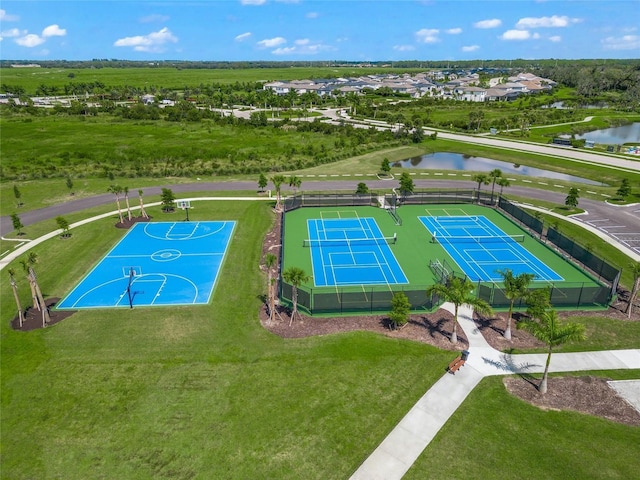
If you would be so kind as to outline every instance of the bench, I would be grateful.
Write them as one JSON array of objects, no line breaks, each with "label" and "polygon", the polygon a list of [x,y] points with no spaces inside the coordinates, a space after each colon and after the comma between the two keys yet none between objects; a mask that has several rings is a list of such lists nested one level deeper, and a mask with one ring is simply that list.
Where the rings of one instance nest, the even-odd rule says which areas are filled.
[{"label": "bench", "polygon": [[455,375],[455,372],[463,366],[464,366],[465,362],[461,357],[458,357],[452,361],[449,365],[448,368],[448,372],[454,375]]}]

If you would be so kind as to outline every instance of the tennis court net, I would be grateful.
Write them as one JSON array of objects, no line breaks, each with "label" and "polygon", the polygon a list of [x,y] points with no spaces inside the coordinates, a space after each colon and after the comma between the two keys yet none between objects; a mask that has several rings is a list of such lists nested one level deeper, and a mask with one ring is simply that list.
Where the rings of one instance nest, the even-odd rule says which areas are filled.
[{"label": "tennis court net", "polygon": [[525,235],[495,236],[444,236],[434,235],[431,240],[435,243],[445,244],[456,243],[512,243],[517,242],[522,244],[525,240]]},{"label": "tennis court net", "polygon": [[349,247],[363,245],[391,245],[397,242],[396,234],[392,237],[367,238],[355,239],[304,239],[302,247],[322,247],[345,246]]}]

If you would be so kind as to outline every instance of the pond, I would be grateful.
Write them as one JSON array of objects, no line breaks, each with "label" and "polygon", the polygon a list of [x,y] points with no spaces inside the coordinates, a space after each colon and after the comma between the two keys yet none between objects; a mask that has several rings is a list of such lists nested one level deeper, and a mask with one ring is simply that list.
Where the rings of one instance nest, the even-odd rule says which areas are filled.
[{"label": "pond", "polygon": [[533,177],[541,177],[551,179],[594,185],[600,185],[602,183],[570,175],[522,165],[515,165],[511,163],[485,158],[465,155],[457,153],[443,152],[437,152],[432,154],[415,157],[405,160],[392,163],[394,167],[415,168],[437,170],[474,171],[489,172],[495,169],[499,169],[505,174],[515,174]]},{"label": "pond", "polygon": [[576,135],[576,138],[592,141],[598,144],[606,144],[617,145],[627,143],[640,143],[640,123],[636,123],[588,132],[580,135]]}]

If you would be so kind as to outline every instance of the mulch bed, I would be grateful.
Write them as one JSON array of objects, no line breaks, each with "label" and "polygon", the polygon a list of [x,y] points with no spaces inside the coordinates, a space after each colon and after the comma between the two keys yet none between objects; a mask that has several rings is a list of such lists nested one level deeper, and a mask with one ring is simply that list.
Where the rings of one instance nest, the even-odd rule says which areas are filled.
[{"label": "mulch bed", "polygon": [[123,222],[117,222],[115,225],[116,228],[128,229],[132,227],[134,224],[144,222],[148,222],[152,219],[149,217],[138,216],[136,217],[132,217],[130,221],[127,217],[123,217]]},{"label": "mulch bed", "polygon": [[[27,331],[43,328],[43,319],[41,311],[31,306],[27,308],[24,314],[24,320],[21,327],[19,323],[19,318],[17,315],[11,322],[11,326],[14,330]],[[76,310],[51,310],[56,305],[60,298],[55,297],[44,300],[49,311],[50,321],[46,326],[52,326],[60,322],[74,314]]]},{"label": "mulch bed", "polygon": [[550,377],[547,383],[548,389],[546,394],[540,394],[537,389],[533,387],[529,379],[518,377],[505,377],[503,382],[507,390],[513,395],[544,410],[570,410],[601,417],[619,423],[636,426],[640,426],[640,412],[618,395],[607,383],[610,379],[591,376],[584,376],[580,377]]}]

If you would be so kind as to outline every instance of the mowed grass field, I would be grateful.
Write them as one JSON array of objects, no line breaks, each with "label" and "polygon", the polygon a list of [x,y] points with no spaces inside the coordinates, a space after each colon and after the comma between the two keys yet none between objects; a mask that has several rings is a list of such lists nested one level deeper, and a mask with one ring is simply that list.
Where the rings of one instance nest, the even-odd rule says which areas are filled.
[{"label": "mowed grass field", "polygon": [[[269,205],[264,202],[227,202],[200,205],[192,213],[193,219],[237,219],[238,225],[211,305],[193,308],[162,308],[82,311],[54,327],[26,333],[12,331],[8,325],[14,311],[10,288],[2,288],[2,477],[9,478],[346,478],[422,394],[441,375],[450,355],[427,346],[363,333],[287,341],[266,332],[258,323],[259,296],[264,292],[264,279],[258,269],[261,239],[273,220]],[[114,228],[111,218],[74,230],[70,240],[55,239],[34,249],[39,254],[38,277],[46,296],[64,296],[125,232]],[[182,212],[163,216],[156,208],[149,212],[159,220],[182,219]],[[23,305],[28,305],[28,285],[19,275]]]},{"label": "mowed grass field", "polygon": [[[421,344],[360,332],[286,341],[267,332],[258,323],[259,296],[265,292],[265,280],[258,267],[263,236],[274,220],[268,202],[198,202],[189,216],[194,220],[238,220],[238,224],[211,305],[199,307],[115,309],[78,312],[58,325],[40,331],[14,332],[8,325],[13,313],[13,299],[6,281],[2,289],[1,360],[2,479],[163,478],[289,478],[346,479],[372,451],[415,402],[441,376],[452,355]],[[525,468],[529,478],[566,478],[574,473],[560,461],[567,455],[583,459],[584,472],[606,472],[610,478],[630,478],[638,461],[638,429],[572,413],[544,412],[513,399],[492,379],[481,384],[410,471],[414,478],[477,478],[486,472],[503,479]],[[36,272],[45,295],[63,297],[124,234],[113,217],[74,229],[70,240],[53,239],[33,249],[41,256]],[[555,453],[556,462],[538,460],[554,442],[572,446]],[[154,207],[148,211],[156,220],[183,220],[183,213],[163,214]],[[25,280],[18,274],[22,303],[28,306],[29,294]],[[477,455],[477,446],[480,439],[496,453]],[[501,449],[501,443],[518,444],[520,455],[512,457],[513,448]],[[608,440],[597,448],[601,456],[592,455],[595,437]],[[460,442],[465,443],[466,453],[452,456]],[[470,470],[471,457],[480,468]]]}]

